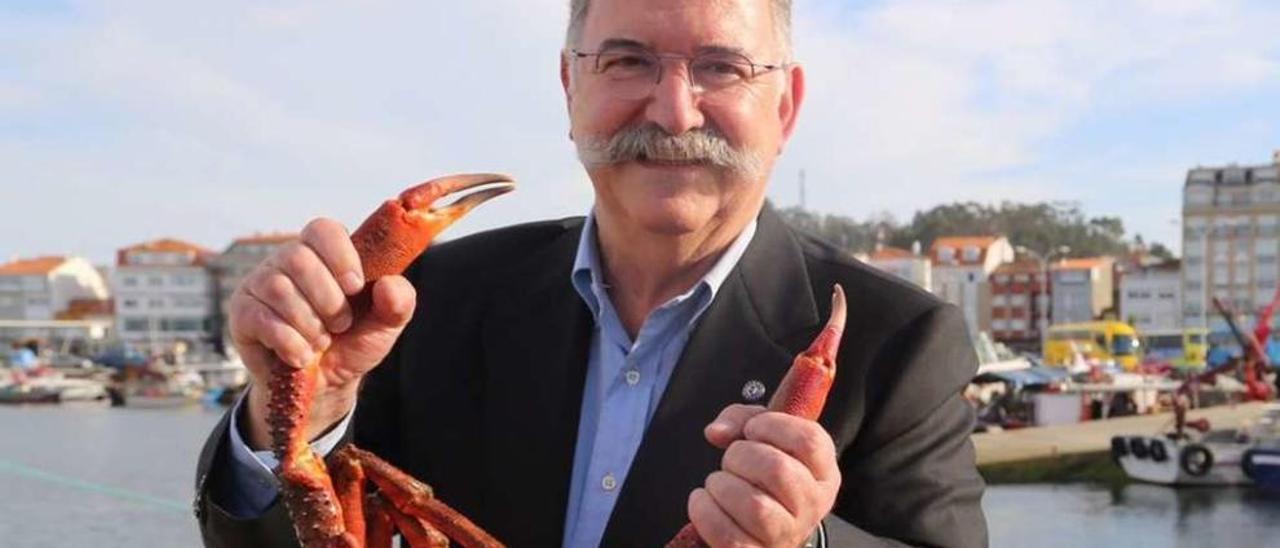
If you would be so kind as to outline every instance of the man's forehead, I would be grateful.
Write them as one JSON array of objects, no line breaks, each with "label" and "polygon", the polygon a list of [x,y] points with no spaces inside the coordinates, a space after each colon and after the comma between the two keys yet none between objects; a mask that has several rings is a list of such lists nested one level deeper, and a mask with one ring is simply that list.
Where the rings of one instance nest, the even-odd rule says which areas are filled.
[{"label": "man's forehead", "polygon": [[629,41],[648,47],[660,49],[677,49],[690,51],[709,48],[739,50],[765,45],[772,36],[772,15],[770,11],[770,0],[591,0],[582,37],[584,47],[598,47],[606,41]]}]

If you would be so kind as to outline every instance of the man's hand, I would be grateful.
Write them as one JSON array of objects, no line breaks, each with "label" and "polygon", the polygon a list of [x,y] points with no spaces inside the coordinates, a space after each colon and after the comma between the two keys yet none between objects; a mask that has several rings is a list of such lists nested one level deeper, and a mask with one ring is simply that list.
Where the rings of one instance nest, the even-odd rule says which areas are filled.
[{"label": "man's hand", "polygon": [[267,382],[272,366],[303,367],[323,352],[323,369],[307,430],[309,439],[314,439],[346,415],[353,407],[360,378],[383,360],[413,314],[417,293],[402,276],[385,276],[371,287],[372,307],[361,319],[354,319],[347,299],[361,291],[365,285],[360,258],[344,226],[330,219],[317,219],[306,225],[298,241],[286,245],[252,271],[232,296],[229,307],[230,335],[254,382],[247,401],[247,442],[256,449],[266,448],[271,441],[265,420],[270,396]]},{"label": "man's hand", "polygon": [[816,422],[776,412],[771,412],[762,407],[735,404],[728,407],[704,431],[709,442],[725,451],[720,470],[709,475],[703,488],[696,489],[689,497],[688,510],[691,521],[703,539],[711,546],[756,546],[792,548],[802,545],[833,506],[841,481],[833,440]]}]

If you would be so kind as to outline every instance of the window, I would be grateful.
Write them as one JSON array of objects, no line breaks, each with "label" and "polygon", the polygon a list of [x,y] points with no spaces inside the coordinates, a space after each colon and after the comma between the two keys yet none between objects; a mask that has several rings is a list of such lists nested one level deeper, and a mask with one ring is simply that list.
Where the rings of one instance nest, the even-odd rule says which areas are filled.
[{"label": "window", "polygon": [[1004,306],[1008,304],[1008,295],[1003,294],[999,294],[992,297],[992,305],[995,306],[1000,307]]},{"label": "window", "polygon": [[1014,276],[1014,281],[1018,283],[1025,283],[1030,281],[1030,276],[1026,274],[1018,274]]},{"label": "window", "polygon": [[138,284],[138,280],[133,276],[124,276],[122,279],[122,284],[126,287],[136,287]]},{"label": "window", "polygon": [[1026,294],[1020,293],[1012,295],[1010,300],[1011,304],[1015,306],[1022,307],[1026,305],[1028,301],[1028,295]]},{"label": "window", "polygon": [[152,309],[162,308],[164,305],[164,300],[157,298],[153,298],[148,300],[148,307]]},{"label": "window", "polygon": [[964,250],[964,260],[967,262],[976,262],[980,260],[981,255],[981,251],[978,247],[974,246],[966,246]]},{"label": "window", "polygon": [[948,246],[943,246],[938,249],[938,257],[939,261],[944,262],[954,262],[955,258],[955,250]]},{"label": "window", "polygon": [[126,309],[134,309],[138,307],[138,301],[135,299],[124,299],[122,303],[122,307]]},{"label": "window", "polygon": [[124,330],[130,332],[145,332],[150,330],[150,323],[147,318],[129,318],[124,321]]},{"label": "window", "polygon": [[163,279],[158,276],[149,276],[148,279],[148,285],[154,287],[163,286]]},{"label": "window", "polygon": [[996,274],[993,278],[994,283],[1003,284],[1009,283],[1010,279],[1009,275],[1005,274]]}]

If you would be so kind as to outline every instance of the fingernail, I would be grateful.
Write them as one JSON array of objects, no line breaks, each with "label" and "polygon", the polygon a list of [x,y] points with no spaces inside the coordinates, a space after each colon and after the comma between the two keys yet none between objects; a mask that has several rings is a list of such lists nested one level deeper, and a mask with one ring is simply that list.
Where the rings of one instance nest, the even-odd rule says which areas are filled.
[{"label": "fingernail", "polygon": [[341,275],[340,282],[345,293],[349,295],[353,295],[359,292],[364,286],[363,278],[357,273],[353,271],[351,271]]},{"label": "fingernail", "polygon": [[300,354],[296,359],[295,365],[300,369],[305,368],[312,362],[315,356],[315,352],[307,351]]},{"label": "fingernail", "polygon": [[721,421],[715,421],[708,426],[708,431],[721,434],[725,434],[731,431],[732,427],[731,425],[725,422]]},{"label": "fingernail", "polygon": [[348,330],[351,326],[353,321],[352,316],[348,313],[344,313],[334,320],[333,325],[333,331],[337,333],[342,333]]}]

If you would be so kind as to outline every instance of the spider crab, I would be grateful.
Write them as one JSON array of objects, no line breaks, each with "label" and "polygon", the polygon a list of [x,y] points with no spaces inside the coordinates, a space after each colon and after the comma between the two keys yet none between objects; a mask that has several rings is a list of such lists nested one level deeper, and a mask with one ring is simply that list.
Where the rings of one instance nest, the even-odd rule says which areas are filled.
[{"label": "spider crab", "polygon": [[[451,540],[463,546],[498,547],[503,545],[462,515],[434,497],[431,488],[374,455],[349,443],[323,460],[311,450],[305,432],[320,370],[321,356],[299,370],[280,363],[271,370],[269,382],[271,392],[268,415],[273,451],[280,462],[281,493],[301,544],[306,547],[390,547],[397,530],[412,546],[449,546]],[[444,177],[408,189],[376,210],[351,236],[369,284],[385,275],[399,274],[428,247],[434,237],[476,205],[514,189],[511,179],[501,175],[476,174]],[[808,349],[798,355],[769,403],[769,409],[816,420],[824,405],[835,375],[835,360],[846,317],[845,294],[837,284],[832,297],[832,315]],[[686,525],[667,546],[706,546],[693,525]],[[442,208],[431,208],[434,201],[450,193],[487,186]],[[369,306],[368,284],[366,290],[352,299],[353,314],[359,314]],[[376,491],[366,490],[366,482],[376,487]]]},{"label": "spider crab", "polygon": [[[280,363],[271,370],[268,418],[273,452],[280,462],[281,493],[303,547],[333,547],[390,546],[396,530],[414,546],[448,546],[450,538],[465,546],[502,546],[478,526],[434,497],[430,488],[370,453],[348,444],[328,458],[328,465],[311,450],[305,433],[320,370],[320,356],[300,370]],[[478,204],[514,189],[512,180],[504,175],[478,174],[443,177],[411,188],[383,204],[351,236],[369,284],[381,277],[403,272],[443,230]],[[432,204],[442,196],[483,186],[487,187],[464,197],[447,206],[433,209]],[[370,285],[352,300],[354,315],[368,309]],[[366,479],[378,488],[375,492],[366,492]]]}]

